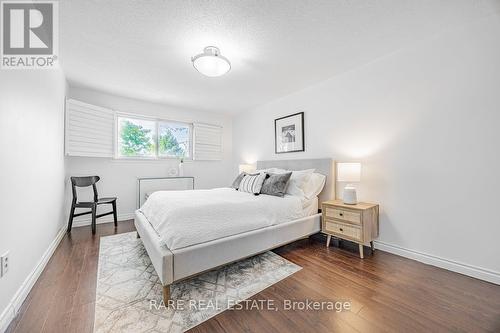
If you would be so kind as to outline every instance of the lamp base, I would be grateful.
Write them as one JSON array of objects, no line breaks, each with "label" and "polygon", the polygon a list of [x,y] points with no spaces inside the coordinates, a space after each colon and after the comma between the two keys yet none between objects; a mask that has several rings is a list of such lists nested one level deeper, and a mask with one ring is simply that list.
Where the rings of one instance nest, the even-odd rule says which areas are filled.
[{"label": "lamp base", "polygon": [[343,195],[343,202],[344,204],[355,205],[358,203],[357,200],[357,195],[355,187],[351,186],[353,185],[348,185],[344,188]]}]

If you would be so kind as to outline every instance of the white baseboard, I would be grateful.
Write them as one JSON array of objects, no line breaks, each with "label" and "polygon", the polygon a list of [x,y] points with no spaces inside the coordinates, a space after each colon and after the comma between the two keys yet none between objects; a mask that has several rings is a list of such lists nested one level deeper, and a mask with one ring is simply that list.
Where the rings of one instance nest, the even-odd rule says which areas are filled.
[{"label": "white baseboard", "polygon": [[[88,218],[84,218],[80,219],[75,218],[73,223],[73,227],[78,227],[87,226],[91,224],[91,219],[89,216]],[[123,221],[127,220],[134,219],[135,215],[135,213],[128,213],[126,214],[119,214],[117,217],[118,221]],[[96,224],[109,223],[114,221],[113,217],[112,215],[108,215],[100,218],[96,220]]]},{"label": "white baseboard", "polygon": [[500,272],[493,271],[475,266],[462,263],[420,252],[393,245],[380,241],[374,241],[375,248],[400,256],[418,261],[427,264],[438,267],[455,272],[500,285]]},{"label": "white baseboard", "polygon": [[5,332],[10,323],[15,317],[24,301],[47,264],[66,232],[66,228],[63,226],[58,232],[56,236],[32,271],[25,280],[0,316],[0,332]]}]

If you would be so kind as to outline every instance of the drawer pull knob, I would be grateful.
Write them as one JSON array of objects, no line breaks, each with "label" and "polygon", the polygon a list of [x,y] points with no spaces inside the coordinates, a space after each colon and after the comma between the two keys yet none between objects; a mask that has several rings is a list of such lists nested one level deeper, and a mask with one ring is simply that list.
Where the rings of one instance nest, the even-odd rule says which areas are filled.
[{"label": "drawer pull knob", "polygon": [[343,232],[343,228],[338,229],[342,232]]},{"label": "drawer pull knob", "polygon": [[340,216],[343,216],[343,213],[339,213]]}]

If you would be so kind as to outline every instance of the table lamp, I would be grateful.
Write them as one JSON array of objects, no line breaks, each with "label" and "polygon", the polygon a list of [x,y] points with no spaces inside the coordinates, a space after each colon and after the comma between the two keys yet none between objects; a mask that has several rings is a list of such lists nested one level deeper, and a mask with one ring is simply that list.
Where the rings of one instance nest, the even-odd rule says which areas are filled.
[{"label": "table lamp", "polygon": [[337,181],[341,182],[345,182],[349,183],[345,187],[343,193],[343,200],[344,204],[350,204],[354,205],[357,204],[357,198],[356,189],[352,183],[360,181],[361,173],[361,163],[337,163]]},{"label": "table lamp", "polygon": [[239,167],[239,173],[245,172],[250,174],[254,172],[255,172],[256,169],[254,165],[252,164],[240,164]]}]

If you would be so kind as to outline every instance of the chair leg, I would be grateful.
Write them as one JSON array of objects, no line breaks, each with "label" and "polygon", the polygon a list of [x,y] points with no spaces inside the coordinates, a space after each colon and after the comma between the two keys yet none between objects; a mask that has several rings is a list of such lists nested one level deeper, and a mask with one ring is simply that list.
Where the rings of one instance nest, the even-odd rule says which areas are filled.
[{"label": "chair leg", "polygon": [[72,205],[70,211],[70,213],[68,223],[67,232],[69,233],[71,232],[74,215],[75,207],[72,203]]},{"label": "chair leg", "polygon": [[113,212],[114,222],[114,226],[117,227],[117,214],[116,205],[116,201],[114,201],[112,202]]},{"label": "chair leg", "polygon": [[96,213],[97,207],[95,204],[92,208],[92,220],[91,222],[92,234],[95,234],[96,232]]}]

